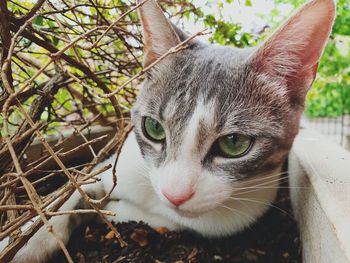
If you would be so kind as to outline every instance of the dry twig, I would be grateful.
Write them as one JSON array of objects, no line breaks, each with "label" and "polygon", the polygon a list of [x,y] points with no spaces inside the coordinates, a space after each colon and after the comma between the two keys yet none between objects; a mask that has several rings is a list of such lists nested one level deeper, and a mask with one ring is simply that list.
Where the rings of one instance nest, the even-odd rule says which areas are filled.
[{"label": "dry twig", "polygon": [[[148,0],[143,1],[136,5],[117,7],[115,17],[111,18],[109,12],[113,7],[97,4],[92,0],[79,4],[69,0],[59,1],[64,8],[57,8],[55,3],[44,0],[39,0],[29,9],[23,9],[15,14],[12,9],[16,1],[2,0],[0,4],[0,61],[1,65],[0,98],[1,124],[0,146],[0,241],[9,236],[13,241],[0,255],[0,262],[9,262],[15,254],[41,226],[45,225],[47,229],[58,242],[68,261],[72,262],[71,256],[54,228],[50,224],[49,217],[71,214],[97,213],[113,231],[121,246],[126,245],[117,230],[106,217],[115,213],[101,209],[101,205],[109,196],[117,185],[116,162],[113,167],[113,185],[102,198],[96,200],[88,196],[82,189],[82,185],[96,182],[100,174],[112,167],[108,166],[93,170],[94,166],[112,153],[116,153],[117,162],[123,142],[132,128],[128,121],[130,114],[126,111],[134,101],[136,96],[135,86],[143,74],[151,69],[168,56],[186,48],[192,39],[207,33],[200,31],[170,50],[153,63],[142,70],[139,62],[142,44],[140,35],[136,29],[140,24],[134,19],[133,12]],[[77,190],[91,208],[83,210],[63,211],[57,209]],[[90,135],[90,129],[98,122],[112,127],[107,134],[103,131],[97,135]],[[35,217],[35,222],[23,233],[18,229]],[[77,164],[77,156],[82,150],[86,153]],[[75,130],[70,134],[64,134],[67,129]],[[50,142],[52,133],[57,141]],[[95,9],[96,13],[89,13],[90,8]],[[87,17],[91,23],[85,22]],[[79,139],[80,143],[73,145]]]}]

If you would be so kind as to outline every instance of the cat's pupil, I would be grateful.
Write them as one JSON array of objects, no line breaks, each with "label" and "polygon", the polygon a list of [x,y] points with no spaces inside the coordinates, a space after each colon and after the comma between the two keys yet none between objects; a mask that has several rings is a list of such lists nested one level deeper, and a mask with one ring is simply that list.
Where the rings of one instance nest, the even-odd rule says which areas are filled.
[{"label": "cat's pupil", "polygon": [[159,123],[154,120],[153,119],[153,124],[155,127],[155,128],[157,131],[158,133],[161,129],[161,127]]},{"label": "cat's pupil", "polygon": [[153,119],[151,121],[151,125],[153,126],[154,130],[157,134],[159,134],[163,132],[163,129],[159,122]]}]

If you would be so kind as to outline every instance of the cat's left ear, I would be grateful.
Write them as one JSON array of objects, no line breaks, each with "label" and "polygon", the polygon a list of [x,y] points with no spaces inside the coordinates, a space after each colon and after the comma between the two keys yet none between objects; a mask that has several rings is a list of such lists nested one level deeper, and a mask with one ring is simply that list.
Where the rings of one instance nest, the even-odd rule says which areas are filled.
[{"label": "cat's left ear", "polygon": [[315,79],[319,60],[331,31],[335,16],[335,4],[333,0],[313,0],[304,5],[283,25],[269,38],[263,44],[249,59],[256,71],[275,77],[283,78],[286,82],[288,87],[288,91],[292,96],[297,97],[303,100],[306,93]]},{"label": "cat's left ear", "polygon": [[[161,9],[158,5],[155,0],[147,0],[138,10],[139,15],[141,22],[143,31],[144,51],[144,66],[149,65],[166,52],[171,48],[175,46],[181,42],[180,38],[174,27],[168,20]],[[140,3],[143,1],[139,0],[136,3]]]}]

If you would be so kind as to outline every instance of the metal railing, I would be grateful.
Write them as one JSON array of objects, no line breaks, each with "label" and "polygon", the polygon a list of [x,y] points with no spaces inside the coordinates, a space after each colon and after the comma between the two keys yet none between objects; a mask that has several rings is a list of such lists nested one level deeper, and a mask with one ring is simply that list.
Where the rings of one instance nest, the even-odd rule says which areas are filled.
[{"label": "metal railing", "polygon": [[301,124],[303,126],[317,131],[348,150],[350,150],[350,115],[344,115],[337,117],[326,117],[310,118],[303,116]]}]

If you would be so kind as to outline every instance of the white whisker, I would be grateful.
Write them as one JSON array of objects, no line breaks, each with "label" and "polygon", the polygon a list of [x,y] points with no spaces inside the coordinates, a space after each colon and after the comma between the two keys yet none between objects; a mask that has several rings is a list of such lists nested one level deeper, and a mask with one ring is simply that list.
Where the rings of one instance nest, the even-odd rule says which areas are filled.
[{"label": "white whisker", "polygon": [[284,210],[279,207],[276,206],[270,203],[264,202],[260,200],[255,199],[243,198],[239,198],[231,197],[230,199],[239,201],[238,200],[242,201],[255,203],[259,204],[263,204],[270,207],[274,208],[289,216],[293,218],[293,216],[291,214]]}]

